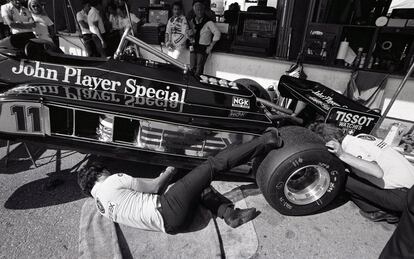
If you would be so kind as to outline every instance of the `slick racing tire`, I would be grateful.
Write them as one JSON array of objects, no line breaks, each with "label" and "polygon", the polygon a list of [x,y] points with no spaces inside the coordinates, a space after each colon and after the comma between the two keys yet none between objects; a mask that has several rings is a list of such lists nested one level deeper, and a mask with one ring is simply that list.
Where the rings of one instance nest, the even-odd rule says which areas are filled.
[{"label": "slick racing tire", "polygon": [[339,193],[343,188],[346,181],[346,176],[342,162],[333,155],[328,152],[322,141],[317,135],[305,128],[294,126],[290,126],[280,128],[280,133],[285,143],[282,148],[271,151],[263,160],[259,159],[253,163],[253,170],[256,170],[256,179],[259,187],[268,203],[280,213],[286,215],[296,216],[313,214],[321,211],[336,198]]},{"label": "slick racing tire", "polygon": [[269,94],[260,84],[253,80],[249,79],[236,79],[235,82],[244,86],[251,90],[257,97],[267,100],[267,101],[271,101],[271,98]]}]

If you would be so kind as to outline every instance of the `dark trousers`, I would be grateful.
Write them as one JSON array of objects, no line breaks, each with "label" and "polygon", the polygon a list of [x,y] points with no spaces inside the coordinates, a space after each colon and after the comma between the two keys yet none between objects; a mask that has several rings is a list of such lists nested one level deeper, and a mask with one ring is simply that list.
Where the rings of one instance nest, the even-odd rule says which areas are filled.
[{"label": "dark trousers", "polygon": [[380,255],[380,259],[386,259],[397,258],[401,259],[410,258],[414,258],[414,186],[409,191],[401,219],[396,229]]},{"label": "dark trousers", "polygon": [[106,33],[105,38],[106,44],[107,42],[106,55],[109,56],[113,56],[119,45],[121,38],[122,33],[120,30],[116,30],[114,31],[113,31]]},{"label": "dark trousers", "polygon": [[162,216],[163,216],[166,232],[171,234],[176,233],[182,229],[187,223],[191,222],[190,218],[200,202],[201,193],[209,186],[214,178],[218,173],[227,171],[232,168],[248,162],[251,158],[265,153],[267,140],[271,136],[267,132],[266,134],[242,145],[231,147],[222,151],[215,156],[209,158],[199,166],[194,169],[181,179],[174,184],[166,193],[160,196],[161,209],[160,210]]},{"label": "dark trousers", "polygon": [[17,49],[24,50],[25,47],[28,42],[29,44],[30,39],[36,38],[36,36],[31,32],[27,32],[25,33],[21,33],[13,34],[10,36],[5,38],[0,41],[0,46],[4,48],[11,49]]},{"label": "dark trousers", "polygon": [[82,38],[88,57],[106,57],[105,51],[99,38],[95,34],[89,33],[91,34],[84,34],[83,33]]},{"label": "dark trousers", "polygon": [[0,23],[0,39],[3,39],[11,35],[10,29],[9,26],[3,23]]},{"label": "dark trousers", "polygon": [[90,33],[88,34],[83,34],[82,37],[83,43],[85,47],[85,50],[89,58],[90,57],[94,57],[98,56],[95,44],[92,38],[92,34]]},{"label": "dark trousers", "polygon": [[206,47],[202,46],[198,46],[195,50],[190,52],[190,68],[196,75],[200,75],[203,74],[204,70],[204,67],[208,57],[208,55],[206,52]]},{"label": "dark trousers", "polygon": [[350,175],[347,180],[346,189],[351,195],[352,201],[362,210],[366,212],[373,212],[381,210],[389,212],[400,213],[403,211],[406,206],[407,194],[407,189],[382,189],[374,185],[368,181],[355,175]]}]

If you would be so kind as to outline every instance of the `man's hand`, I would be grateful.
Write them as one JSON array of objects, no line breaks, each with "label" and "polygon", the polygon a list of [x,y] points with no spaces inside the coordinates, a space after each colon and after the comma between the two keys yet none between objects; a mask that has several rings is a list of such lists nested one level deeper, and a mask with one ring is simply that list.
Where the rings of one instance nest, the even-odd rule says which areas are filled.
[{"label": "man's hand", "polygon": [[156,193],[160,194],[165,192],[168,187],[169,184],[176,173],[177,172],[176,168],[169,166],[161,173],[159,177],[155,179],[155,180],[157,184],[157,191]]},{"label": "man's hand", "polygon": [[213,47],[210,45],[206,48],[206,54],[209,54],[207,55],[211,54],[212,50]]},{"label": "man's hand", "polygon": [[168,43],[167,47],[169,51],[174,51],[175,50],[175,46],[171,43]]},{"label": "man's hand", "polygon": [[327,143],[326,144],[327,149],[328,147],[328,151],[334,154],[339,158],[342,156],[344,152],[342,148],[340,143],[336,140],[332,140]]},{"label": "man's hand", "polygon": [[177,171],[178,170],[174,167],[170,166],[166,168],[161,174],[166,174],[171,176],[171,177],[175,175]]}]

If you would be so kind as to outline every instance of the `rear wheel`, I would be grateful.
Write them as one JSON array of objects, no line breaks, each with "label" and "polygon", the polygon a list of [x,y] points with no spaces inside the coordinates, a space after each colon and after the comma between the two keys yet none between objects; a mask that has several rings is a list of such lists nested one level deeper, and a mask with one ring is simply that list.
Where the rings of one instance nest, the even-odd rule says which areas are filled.
[{"label": "rear wheel", "polygon": [[256,174],[257,182],[264,196],[271,206],[281,213],[287,215],[303,215],[312,214],[320,211],[333,201],[342,189],[346,180],[346,176],[342,162],[326,150],[323,142],[314,134],[305,128],[299,127],[292,126],[279,129],[284,142],[284,146],[269,153],[263,160],[255,162]]}]

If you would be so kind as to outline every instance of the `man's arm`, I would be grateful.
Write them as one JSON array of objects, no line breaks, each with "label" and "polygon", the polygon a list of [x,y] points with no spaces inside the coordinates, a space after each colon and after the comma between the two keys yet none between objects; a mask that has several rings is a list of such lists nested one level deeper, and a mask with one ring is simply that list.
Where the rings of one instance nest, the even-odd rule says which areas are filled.
[{"label": "man's arm", "polygon": [[208,22],[207,24],[210,30],[213,35],[213,38],[211,43],[207,48],[206,53],[209,54],[213,51],[212,50],[217,42],[219,41],[221,37],[221,33],[214,23],[212,22]]},{"label": "man's arm", "polygon": [[166,47],[169,47],[169,45],[171,42],[171,21],[169,20],[166,27],[165,38],[165,43]]},{"label": "man's arm", "polygon": [[370,162],[354,156],[350,154],[345,152],[342,148],[340,143],[338,141],[334,140],[329,142],[325,145],[328,147],[328,151],[336,155],[339,159],[353,168],[354,168],[360,172],[372,176],[376,178],[382,179],[384,175],[384,173],[380,166],[375,162]]},{"label": "man's arm", "polygon": [[5,24],[9,25],[10,28],[15,29],[31,29],[35,27],[35,25],[34,21],[26,22],[17,22],[19,23],[14,22],[12,18],[8,15],[4,15],[6,16],[3,16],[3,21],[4,19]]},{"label": "man's arm", "polygon": [[88,24],[91,32],[97,36],[101,42],[103,48],[107,47],[106,46],[106,44],[102,36],[101,32],[99,28],[99,21],[100,17],[98,13],[94,12],[95,13],[91,13],[92,11],[92,9],[88,15]]},{"label": "man's arm", "polygon": [[98,21],[94,21],[92,24],[91,29],[92,32],[97,35],[97,36],[100,40],[104,48],[105,44],[104,40],[101,33],[99,29],[99,23]]},{"label": "man's arm", "polygon": [[139,178],[135,178],[135,182],[133,188],[136,191],[146,193],[151,193],[158,194],[163,192],[166,188],[167,187],[176,171],[176,169],[172,167],[167,167],[165,171],[161,173],[159,177],[153,179]]},{"label": "man's arm", "polygon": [[159,177],[153,179],[141,178],[134,178],[128,175],[124,175],[120,176],[119,180],[121,181],[122,188],[126,188],[134,190],[138,192],[158,194],[164,191],[170,182],[170,181],[176,172],[176,169],[172,167],[167,167],[164,172],[161,173]]},{"label": "man's arm", "polygon": [[84,21],[82,20],[80,20],[78,21],[80,26],[85,29],[89,29],[89,28],[88,24]]}]

